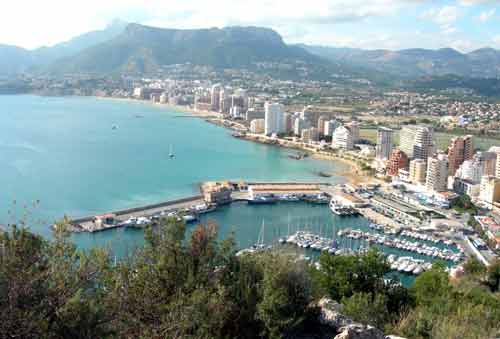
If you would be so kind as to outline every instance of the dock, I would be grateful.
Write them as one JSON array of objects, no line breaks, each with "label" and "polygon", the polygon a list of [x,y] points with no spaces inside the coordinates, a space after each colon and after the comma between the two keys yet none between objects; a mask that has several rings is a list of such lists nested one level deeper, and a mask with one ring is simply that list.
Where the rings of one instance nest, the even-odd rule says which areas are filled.
[{"label": "dock", "polygon": [[185,198],[174,200],[138,207],[104,213],[103,216],[110,215],[114,216],[115,222],[111,224],[103,224],[102,226],[98,226],[95,221],[96,217],[95,215],[74,219],[71,222],[71,230],[77,232],[97,232],[111,229],[121,227],[121,223],[131,218],[148,217],[162,213],[162,212],[167,213],[178,210],[187,209],[195,205],[203,204],[204,202],[202,195],[198,195]]},{"label": "dock", "polygon": [[68,229],[72,232],[89,232],[93,233],[121,227],[125,227],[126,222],[133,218],[149,218],[163,216],[168,214],[181,212],[195,215],[199,214],[195,207],[203,204],[213,207],[211,210],[218,206],[228,204],[235,201],[250,201],[255,195],[270,194],[274,195],[283,194],[294,194],[301,196],[317,195],[325,192],[323,187],[329,187],[330,183],[310,182],[238,182],[223,181],[219,182],[209,182],[203,183],[200,187],[201,195],[197,195],[185,198],[157,203],[148,205],[103,213],[99,215],[86,216],[72,219]]}]

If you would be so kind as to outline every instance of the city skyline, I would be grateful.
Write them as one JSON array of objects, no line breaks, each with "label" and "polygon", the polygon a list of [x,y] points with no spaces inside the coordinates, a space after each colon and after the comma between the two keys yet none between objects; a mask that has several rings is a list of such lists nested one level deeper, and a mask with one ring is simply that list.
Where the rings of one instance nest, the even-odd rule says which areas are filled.
[{"label": "city skyline", "polygon": [[14,45],[31,49],[43,46],[48,46],[68,40],[82,33],[103,28],[115,18],[147,25],[169,28],[200,28],[234,26],[260,26],[272,28],[282,35],[286,42],[369,49],[380,48],[386,49],[423,48],[435,49],[449,47],[465,52],[484,47],[500,48],[499,1],[476,0],[442,1],[437,2],[404,0],[336,1],[313,0],[313,4],[304,7],[301,3],[287,4],[286,11],[277,0],[260,0],[251,4],[240,1],[217,1],[217,5],[196,0],[185,1],[181,3],[167,3],[153,0],[140,4],[130,0],[98,3],[91,0],[84,3],[68,3],[56,1],[58,10],[53,12],[47,4],[26,0],[22,0],[7,5],[0,15],[0,43]]}]

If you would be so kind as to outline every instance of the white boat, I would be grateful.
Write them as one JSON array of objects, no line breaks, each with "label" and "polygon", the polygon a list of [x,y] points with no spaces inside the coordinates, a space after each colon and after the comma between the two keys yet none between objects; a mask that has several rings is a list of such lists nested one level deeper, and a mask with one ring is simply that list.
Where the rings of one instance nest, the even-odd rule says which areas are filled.
[{"label": "white boat", "polygon": [[194,206],[193,210],[197,213],[199,214],[203,214],[211,212],[215,210],[216,210],[217,207],[214,205],[209,205],[204,203],[199,205]]},{"label": "white boat", "polygon": [[406,268],[404,271],[406,273],[412,273],[415,269],[417,266],[418,265],[414,263],[410,263]]},{"label": "white boat", "polygon": [[171,144],[170,147],[169,158],[171,158],[171,159],[175,157],[174,153],[173,152],[173,147]]},{"label": "white boat", "polygon": [[420,275],[423,271],[423,270],[422,266],[418,265],[417,266],[413,271],[412,273],[415,275]]},{"label": "white boat", "polygon": [[248,200],[248,204],[275,204],[277,201],[277,199],[273,197],[263,196],[258,196]]},{"label": "white boat", "polygon": [[398,267],[397,270],[401,272],[404,272],[408,266],[409,265],[408,261],[402,261]]},{"label": "white boat", "polygon": [[342,216],[346,216],[353,215],[357,213],[354,209],[347,206],[340,204],[342,203],[337,202],[333,199],[331,199],[330,202],[329,206],[332,212],[337,215]]},{"label": "white boat", "polygon": [[197,217],[193,215],[185,215],[181,218],[187,223],[195,222],[197,219]]}]

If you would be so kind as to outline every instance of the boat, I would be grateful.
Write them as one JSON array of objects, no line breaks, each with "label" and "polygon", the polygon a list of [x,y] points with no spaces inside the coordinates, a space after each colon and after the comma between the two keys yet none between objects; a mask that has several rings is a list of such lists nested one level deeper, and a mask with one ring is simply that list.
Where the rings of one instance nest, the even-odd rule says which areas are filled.
[{"label": "boat", "polygon": [[258,196],[248,200],[248,204],[273,204],[277,202],[277,199],[273,197],[265,196]]},{"label": "boat", "polygon": [[318,171],[318,176],[328,178],[332,177],[332,175],[326,172],[320,171],[319,173]]},{"label": "boat", "polygon": [[186,215],[182,216],[183,221],[187,223],[191,223],[196,221],[199,219],[194,215]]},{"label": "boat", "polygon": [[410,263],[406,268],[404,271],[406,273],[411,273],[416,269],[417,265],[418,264],[413,263]]},{"label": "boat", "polygon": [[423,271],[423,270],[422,266],[418,265],[413,271],[412,273],[415,275],[420,275]]},{"label": "boat", "polygon": [[285,201],[289,201],[294,202],[300,201],[300,199],[294,194],[285,194],[280,196],[279,195],[279,200]]},{"label": "boat", "polygon": [[205,203],[202,204],[198,205],[197,205],[193,207],[193,210],[198,214],[205,214],[216,210],[217,206],[215,205],[209,205]]},{"label": "boat", "polygon": [[174,153],[173,152],[173,148],[171,144],[170,147],[169,158],[171,158],[171,159],[175,157]]},{"label": "boat", "polygon": [[256,243],[250,247],[254,251],[260,251],[265,250],[266,247],[264,243],[265,227],[265,220],[263,220],[260,232],[258,238],[257,243]]},{"label": "boat", "polygon": [[307,196],[302,199],[302,200],[310,203],[319,204],[328,204],[329,202],[329,197],[324,194],[316,194],[318,195],[311,196]]},{"label": "boat", "polygon": [[340,216],[349,216],[354,215],[357,213],[354,208],[348,207],[337,202],[333,199],[331,199],[330,202],[330,208],[333,213]]},{"label": "boat", "polygon": [[114,130],[118,129],[118,126],[116,125],[112,125],[112,130]]}]

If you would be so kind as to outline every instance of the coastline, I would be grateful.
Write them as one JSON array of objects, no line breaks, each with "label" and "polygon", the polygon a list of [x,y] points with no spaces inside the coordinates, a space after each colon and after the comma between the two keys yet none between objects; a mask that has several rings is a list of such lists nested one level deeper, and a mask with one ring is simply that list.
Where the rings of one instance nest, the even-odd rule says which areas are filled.
[{"label": "coastline", "polygon": [[272,146],[283,147],[283,148],[299,150],[306,152],[316,159],[327,161],[338,161],[350,166],[350,169],[339,173],[330,173],[328,174],[337,175],[346,178],[348,183],[356,185],[366,182],[368,180],[380,181],[373,176],[365,174],[363,172],[355,161],[348,159],[313,148],[308,147],[302,143],[289,141],[277,140],[276,139],[272,140],[270,138],[259,135],[253,136],[253,134],[239,137],[242,139]]},{"label": "coastline", "polygon": [[[268,145],[281,147],[289,149],[296,149],[306,152],[316,159],[327,161],[338,161],[350,166],[350,169],[339,173],[328,173],[330,174],[345,177],[350,184],[358,185],[368,180],[380,180],[373,176],[364,174],[356,162],[345,158],[323,152],[298,142],[274,140],[258,135],[252,136],[240,136],[241,140],[242,139]],[[181,113],[187,113],[196,118],[201,118],[208,122],[234,131],[241,132],[241,130],[235,127],[239,123],[227,122],[220,113],[216,112],[195,110],[193,107],[180,105],[173,105],[166,103],[155,103],[148,100],[140,100],[132,98],[125,98],[105,97],[95,96],[96,99],[116,100],[134,103],[138,103],[172,109]]]},{"label": "coastline", "polygon": [[216,112],[195,110],[195,109],[189,106],[177,105],[172,105],[168,103],[158,103],[152,102],[148,100],[140,100],[132,98],[120,98],[114,97],[96,96],[92,96],[93,98],[105,100],[113,100],[126,102],[133,103],[137,103],[149,105],[155,107],[159,107],[172,109],[181,113],[187,113],[192,114],[190,115],[194,117],[205,118],[220,118],[220,114]]},{"label": "coastline", "polygon": [[[317,150],[301,143],[289,141],[279,142],[279,140],[266,140],[270,138],[259,135],[254,136],[244,136],[239,138],[267,145],[299,150],[306,152],[316,159],[327,161],[338,161],[350,166],[350,169],[339,173],[328,173],[346,178],[348,183],[357,185],[368,180],[378,180],[377,178],[362,173],[361,169],[355,161]],[[234,127],[235,123],[227,123],[220,113],[211,111],[204,111],[196,110],[192,107],[183,105],[172,105],[168,103],[155,103],[148,100],[140,100],[132,98],[119,98],[113,97],[93,96],[97,99],[110,100],[114,100],[132,103],[137,103],[172,109],[181,113],[188,113],[187,117],[201,118],[210,123],[235,131],[240,132],[240,129]]]}]

